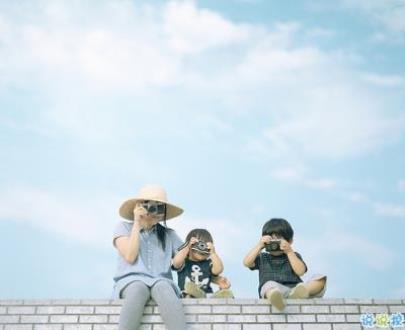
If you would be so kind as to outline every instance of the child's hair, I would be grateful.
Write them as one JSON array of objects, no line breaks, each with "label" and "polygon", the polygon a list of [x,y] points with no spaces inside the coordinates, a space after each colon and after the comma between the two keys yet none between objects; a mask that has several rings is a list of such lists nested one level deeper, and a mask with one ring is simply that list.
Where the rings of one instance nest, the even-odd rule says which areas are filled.
[{"label": "child's hair", "polygon": [[291,241],[293,237],[294,233],[294,232],[290,224],[287,220],[280,218],[273,218],[271,219],[265,223],[262,229],[262,236],[275,234],[282,237],[283,238],[288,241]]},{"label": "child's hair", "polygon": [[210,233],[205,229],[194,229],[190,231],[186,238],[186,242],[191,241],[189,240],[193,237],[195,237],[202,241],[207,242],[213,243],[213,239]]}]

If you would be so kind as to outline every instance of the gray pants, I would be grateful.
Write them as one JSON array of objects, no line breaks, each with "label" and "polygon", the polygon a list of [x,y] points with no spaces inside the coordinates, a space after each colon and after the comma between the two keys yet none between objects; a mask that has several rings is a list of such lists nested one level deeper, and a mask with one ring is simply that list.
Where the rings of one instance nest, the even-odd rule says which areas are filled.
[{"label": "gray pants", "polygon": [[145,305],[151,297],[158,305],[160,314],[168,330],[186,330],[186,324],[185,317],[181,300],[178,298],[172,286],[166,281],[157,281],[150,289],[147,285],[140,281],[133,281],[121,292],[124,299],[119,321],[119,330],[136,330],[140,329],[141,320],[143,315]]}]

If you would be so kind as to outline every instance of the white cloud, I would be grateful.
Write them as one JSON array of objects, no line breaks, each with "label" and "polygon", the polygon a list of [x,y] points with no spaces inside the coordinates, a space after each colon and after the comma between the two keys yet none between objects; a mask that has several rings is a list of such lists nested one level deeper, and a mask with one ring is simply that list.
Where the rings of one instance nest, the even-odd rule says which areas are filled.
[{"label": "white cloud", "polygon": [[364,194],[360,192],[352,192],[348,194],[348,199],[353,202],[358,203],[363,203],[368,202],[368,197]]},{"label": "white cloud", "polygon": [[326,232],[315,239],[306,237],[299,237],[299,245],[306,249],[307,259],[316,266],[317,269],[329,269],[333,270],[335,266],[332,256],[338,254],[339,256],[346,255],[351,255],[353,261],[371,268],[372,269],[381,271],[390,269],[395,263],[398,257],[394,252],[381,243],[373,241],[364,236],[359,235],[336,228],[333,232]]},{"label": "white cloud", "polygon": [[286,182],[297,182],[302,180],[305,170],[306,169],[294,167],[284,167],[286,168],[281,168],[273,170],[271,174],[275,179]]},{"label": "white cloud", "polygon": [[[16,221],[29,224],[33,226],[68,239],[91,245],[97,247],[109,247],[111,244],[111,237],[114,224],[114,219],[117,219],[118,201],[116,197],[105,194],[90,192],[86,194],[75,193],[73,194],[55,192],[29,187],[15,187],[0,191],[0,219],[3,221]],[[112,205],[117,205],[116,209],[110,207]]]},{"label": "white cloud", "polygon": [[[13,10],[13,6],[1,16],[0,25],[4,46],[0,48],[0,86],[16,85],[39,90],[45,101],[38,118],[43,118],[43,125],[72,135],[97,141],[114,138],[121,139],[133,133],[126,128],[128,120],[137,120],[139,112],[148,113],[152,110],[140,101],[153,99],[166,129],[173,126],[173,132],[189,131],[195,134],[195,125],[178,127],[178,117],[195,123],[199,117],[205,120],[205,126],[199,126],[199,137],[210,138],[222,130],[235,131],[236,119],[245,116],[261,118],[261,125],[256,129],[250,129],[240,137],[249,151],[283,157],[296,154],[299,159],[318,158],[345,158],[367,153],[397,140],[403,132],[405,119],[387,115],[382,105],[384,101],[358,83],[351,69],[351,54],[324,51],[314,44],[301,42],[300,36],[315,28],[307,30],[299,22],[280,22],[269,28],[252,24],[235,23],[212,10],[199,8],[195,1],[173,1],[160,5],[136,5],[130,1],[102,2],[95,10],[82,2],[44,1],[41,8],[22,3],[20,10],[30,19],[22,20]],[[154,90],[174,86],[173,98],[188,95],[195,98],[195,104],[207,104],[206,108],[187,111],[175,105],[168,108],[154,100]],[[98,100],[116,100],[117,96],[125,103],[134,102],[134,108],[101,110],[102,106],[93,103]],[[391,77],[380,77],[379,83],[397,84],[399,79]],[[325,187],[332,183],[308,183]]]},{"label": "white cloud", "polygon": [[398,204],[380,203],[375,203],[374,206],[374,210],[377,215],[386,217],[401,218],[405,218],[405,205]]},{"label": "white cloud", "polygon": [[332,179],[324,178],[325,179],[309,180],[306,183],[309,187],[319,189],[331,189],[336,187],[337,186],[337,182],[336,181]]},{"label": "white cloud", "polygon": [[403,179],[399,180],[397,183],[397,187],[398,191],[403,192],[405,191],[405,180]]},{"label": "white cloud", "polygon": [[276,179],[283,182],[298,184],[308,188],[321,190],[325,190],[337,188],[339,185],[337,180],[329,178],[314,178],[309,176],[305,167],[293,167],[288,167],[276,169],[271,171],[271,176]]},{"label": "white cloud", "polygon": [[383,0],[377,1],[359,0],[355,1],[347,0],[340,0],[344,8],[350,9],[356,12],[356,14],[362,14],[369,19],[370,19],[372,23],[376,24],[384,30],[379,31],[380,36],[384,36],[383,40],[393,40],[393,38],[397,40],[404,40],[403,33],[405,30],[405,2],[402,0]]},{"label": "white cloud", "polygon": [[195,1],[186,1],[182,2],[170,2],[165,9],[163,15],[163,30],[167,34],[169,46],[180,54],[194,54],[212,48],[220,46],[221,47],[247,40],[249,36],[249,30],[247,26],[239,25],[234,24],[217,13],[210,10],[197,8]]},{"label": "white cloud", "polygon": [[364,78],[365,81],[378,86],[393,87],[399,87],[404,85],[405,83],[405,78],[401,76],[397,75],[386,75],[370,74],[366,74],[365,73]]}]

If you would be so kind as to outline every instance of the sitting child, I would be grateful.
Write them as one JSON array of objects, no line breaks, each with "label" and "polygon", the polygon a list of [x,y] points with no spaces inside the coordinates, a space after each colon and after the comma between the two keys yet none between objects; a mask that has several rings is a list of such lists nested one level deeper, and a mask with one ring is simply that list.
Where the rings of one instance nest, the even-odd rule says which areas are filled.
[{"label": "sitting child", "polygon": [[[269,303],[281,311],[285,308],[285,298],[300,299],[312,297],[322,297],[326,289],[326,276],[317,276],[304,283],[300,277],[307,271],[307,267],[300,254],[294,251],[292,247],[294,232],[289,222],[284,219],[271,219],[264,224],[262,231],[262,236],[254,248],[248,253],[243,262],[245,266],[253,270],[259,270],[259,296],[268,299]],[[265,248],[265,251],[261,251]]]},{"label": "sitting child", "polygon": [[[186,236],[186,242],[178,250],[172,261],[172,268],[178,272],[178,285],[183,293],[183,297],[203,298],[212,293],[211,297],[216,298],[233,298],[233,293],[229,288],[231,283],[224,277],[220,276],[223,270],[223,264],[220,258],[216,253],[211,235],[206,229],[194,229]],[[211,282],[218,284],[220,290],[214,293],[211,286]]]}]

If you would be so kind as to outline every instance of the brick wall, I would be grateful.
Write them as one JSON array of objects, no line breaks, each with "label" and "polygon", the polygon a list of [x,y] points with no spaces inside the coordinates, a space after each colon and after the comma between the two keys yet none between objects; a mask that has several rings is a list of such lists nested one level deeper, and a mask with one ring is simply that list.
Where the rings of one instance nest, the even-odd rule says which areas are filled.
[{"label": "brick wall", "polygon": [[[361,314],[366,313],[378,314],[405,313],[405,300],[369,299],[328,299],[288,300],[288,306],[283,313],[278,312],[270,307],[263,299],[187,299],[183,300],[187,319],[190,329],[201,330],[261,330],[265,329],[278,330],[284,329],[295,330],[318,330],[322,329],[335,330],[353,330],[362,329],[359,320]],[[0,330],[116,330],[122,302],[121,300],[0,300]],[[165,329],[162,323],[158,307],[151,301],[145,308],[142,329],[147,330]]]}]

